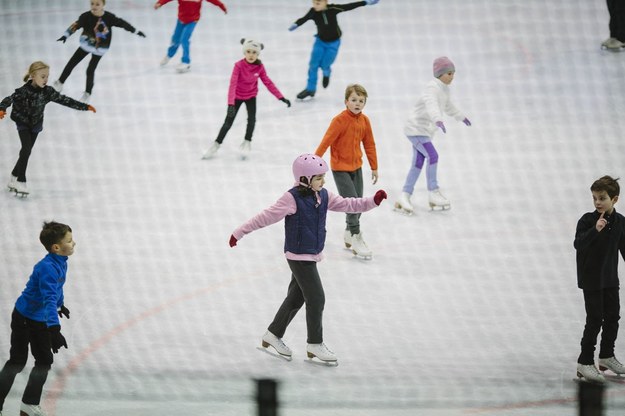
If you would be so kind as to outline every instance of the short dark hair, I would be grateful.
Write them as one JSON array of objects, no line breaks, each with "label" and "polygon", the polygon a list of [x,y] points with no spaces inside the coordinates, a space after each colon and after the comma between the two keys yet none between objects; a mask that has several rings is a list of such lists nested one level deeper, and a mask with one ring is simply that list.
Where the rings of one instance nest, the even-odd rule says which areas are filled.
[{"label": "short dark hair", "polygon": [[72,229],[68,225],[52,221],[48,222],[44,222],[42,230],[39,237],[40,241],[46,249],[47,251],[51,250],[52,245],[60,243],[68,232],[72,232]]},{"label": "short dark hair", "polygon": [[596,192],[606,191],[611,199],[620,194],[620,187],[617,181],[621,178],[615,179],[611,177],[606,175],[598,179],[591,185],[590,190]]}]

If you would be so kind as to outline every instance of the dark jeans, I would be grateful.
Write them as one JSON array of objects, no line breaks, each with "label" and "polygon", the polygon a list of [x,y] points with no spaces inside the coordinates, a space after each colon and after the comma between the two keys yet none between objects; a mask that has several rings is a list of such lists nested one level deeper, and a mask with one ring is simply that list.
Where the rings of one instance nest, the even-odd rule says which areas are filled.
[{"label": "dark jeans", "polygon": [[[70,59],[66,65],[59,79],[60,83],[64,83],[71,73],[77,64],[90,54],[79,47],[74,54]],[[87,68],[86,73],[86,85],[85,92],[91,94],[94,85],[95,71],[102,56],[94,55],[93,54]]]},{"label": "dark jeans", "polygon": [[17,374],[23,370],[26,364],[28,356],[29,344],[35,361],[35,365],[30,374],[22,399],[25,404],[39,405],[43,388],[53,361],[53,356],[50,343],[50,336],[46,324],[28,319],[14,309],[12,314],[11,329],[11,338],[10,357],[0,372],[0,410],[2,410],[5,399],[9,392]]},{"label": "dark jeans", "polygon": [[268,330],[276,336],[282,338],[290,322],[305,303],[306,307],[307,341],[310,344],[319,344],[323,342],[322,318],[325,302],[325,296],[321,280],[317,270],[317,264],[313,261],[301,261],[287,260],[292,273],[292,277],[288,289],[287,295],[275,316],[273,322],[269,325]]},{"label": "dark jeans", "polygon": [[609,13],[610,17],[609,24],[610,36],[617,39],[622,42],[625,42],[625,2],[622,0],[607,0],[607,6]]},{"label": "dark jeans", "polygon": [[[364,188],[363,181],[362,168],[360,168],[353,172],[341,171],[332,171],[332,172],[339,195],[343,197],[362,197]],[[359,213],[346,213],[346,229],[350,230],[351,234],[356,234],[360,233],[360,225],[359,221],[361,214]]]},{"label": "dark jeans", "polygon": [[231,116],[227,115],[218,135],[216,141],[221,144],[231,127],[242,104],[245,103],[248,115],[246,132],[245,136],[245,140],[251,141],[255,126],[256,116],[256,96],[246,100],[235,100],[235,113]]},{"label": "dark jeans", "polygon": [[42,131],[42,125],[40,124],[31,128],[26,126],[18,125],[17,127],[19,136],[21,143],[21,147],[17,161],[12,171],[12,175],[17,177],[17,180],[21,182],[26,182],[26,170],[31,152],[40,131]]},{"label": "dark jeans", "polygon": [[608,358],[614,356],[614,352],[615,342],[618,334],[620,305],[619,296],[619,288],[608,288],[600,290],[583,290],[585,304],[586,316],[586,322],[581,343],[581,353],[578,359],[578,363],[586,365],[594,364],[594,355],[595,347],[599,333],[602,329],[599,358]]}]

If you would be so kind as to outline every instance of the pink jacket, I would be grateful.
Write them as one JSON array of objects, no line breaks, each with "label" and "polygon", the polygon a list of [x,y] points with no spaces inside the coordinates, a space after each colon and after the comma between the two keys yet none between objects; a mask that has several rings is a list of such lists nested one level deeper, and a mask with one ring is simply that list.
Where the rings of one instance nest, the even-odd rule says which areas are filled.
[{"label": "pink jacket", "polygon": [[[235,230],[232,234],[237,240],[241,240],[245,235],[264,227],[275,223],[283,219],[288,215],[294,214],[297,210],[296,202],[292,194],[287,191],[272,205],[253,217],[241,226]],[[328,191],[328,210],[340,212],[355,213],[365,212],[377,207],[373,197],[355,198],[345,198]],[[317,262],[323,260],[322,252],[316,255],[310,254],[295,254],[287,251],[285,255],[288,260],[313,261]]]},{"label": "pink jacket", "polygon": [[284,97],[268,76],[263,64],[250,64],[244,59],[235,63],[232,73],[230,83],[228,95],[228,105],[235,105],[235,99],[244,100],[257,96],[258,92],[258,78],[262,81],[270,92],[278,99],[282,99]]}]

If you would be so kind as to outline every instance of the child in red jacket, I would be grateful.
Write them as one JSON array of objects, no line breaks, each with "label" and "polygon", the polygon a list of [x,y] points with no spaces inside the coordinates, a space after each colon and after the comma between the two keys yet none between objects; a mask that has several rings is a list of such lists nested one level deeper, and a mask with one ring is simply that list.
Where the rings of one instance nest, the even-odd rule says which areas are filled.
[{"label": "child in red jacket", "polygon": [[[161,66],[165,66],[175,54],[179,47],[182,46],[183,54],[181,62],[177,67],[177,71],[181,73],[190,71],[190,39],[196,25],[200,18],[200,13],[202,0],[178,0],[179,5],[178,12],[178,17],[176,25],[167,54],[161,61]],[[205,0],[216,6],[223,10],[227,14],[226,6],[218,0]],[[154,6],[155,10],[172,0],[158,0]]]}]

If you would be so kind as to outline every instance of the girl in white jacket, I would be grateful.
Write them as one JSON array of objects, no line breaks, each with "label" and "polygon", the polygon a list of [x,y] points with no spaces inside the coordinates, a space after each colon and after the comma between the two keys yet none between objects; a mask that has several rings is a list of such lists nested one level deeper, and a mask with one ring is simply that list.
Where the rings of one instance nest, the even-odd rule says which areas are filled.
[{"label": "girl in white jacket", "polygon": [[454,79],[455,67],[451,60],[446,57],[438,57],[433,64],[433,74],[435,78],[427,84],[423,93],[413,108],[405,126],[404,132],[412,144],[413,150],[412,162],[403,187],[401,196],[395,205],[397,209],[409,214],[413,213],[413,207],[410,200],[416,182],[424,165],[426,170],[427,187],[429,191],[429,204],[432,209],[436,207],[446,209],[450,207],[450,203],[440,192],[437,180],[437,170],[438,154],[432,142],[435,132],[439,129],[446,133],[446,129],[442,119],[443,114],[450,116],[470,127],[471,123],[451,102],[449,86]]}]

